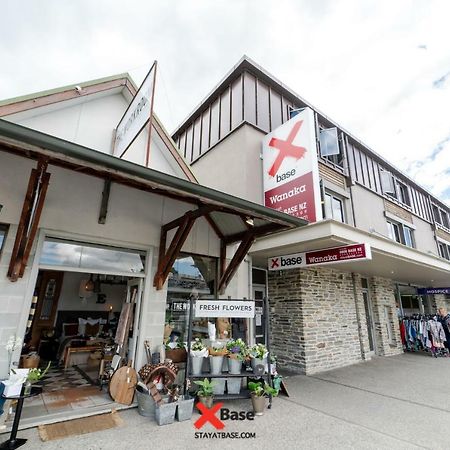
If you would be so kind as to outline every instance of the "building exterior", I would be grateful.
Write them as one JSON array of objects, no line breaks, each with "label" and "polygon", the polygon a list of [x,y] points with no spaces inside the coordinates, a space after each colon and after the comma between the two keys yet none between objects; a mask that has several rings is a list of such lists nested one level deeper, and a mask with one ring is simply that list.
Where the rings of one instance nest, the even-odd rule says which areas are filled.
[{"label": "building exterior", "polygon": [[[111,145],[115,127],[137,90],[126,74],[0,102],[0,348],[4,347],[10,336],[23,337],[35,319],[42,321],[42,327],[53,328],[67,317],[69,312],[110,319],[112,313],[120,313],[121,302],[134,302],[133,338],[129,343],[129,356],[137,370],[146,362],[143,341],[149,341],[154,352],[161,346],[174,297],[187,298],[195,286],[200,297],[217,298],[249,298],[249,262],[244,260],[248,248],[256,238],[278,230],[303,225],[302,221],[242,199],[199,185],[185,161],[177,152],[175,145],[155,115],[152,122],[150,166],[144,167],[148,135],[145,129],[122,158],[113,157]],[[96,302],[77,293],[81,275],[86,287],[89,280],[105,284],[112,280],[124,280],[128,293],[117,305],[109,299]],[[8,374],[8,354],[0,352],[0,380]],[[42,297],[44,305],[39,307],[42,278],[50,281]],[[246,217],[255,221],[251,230],[245,224]],[[11,358],[17,364],[20,353],[19,348]],[[59,292],[69,296],[58,303]],[[179,329],[180,337],[185,339],[184,330]],[[104,293],[113,288],[106,286]]]},{"label": "building exterior", "polygon": [[[255,296],[268,295],[271,302],[271,328],[274,350],[285,367],[309,374],[369,359],[374,355],[391,355],[403,352],[398,317],[414,313],[432,313],[439,307],[450,307],[449,294],[419,295],[418,288],[450,286],[450,211],[449,207],[333,121],[248,58],[244,56],[176,130],[172,137],[200,183],[264,205],[262,143],[266,135],[285,123],[299,110],[306,107],[313,110],[323,219],[301,228],[257,240],[250,252],[253,263],[253,283]],[[269,257],[356,243],[368,243],[372,249],[372,260],[289,270],[268,271],[267,261]]]}]

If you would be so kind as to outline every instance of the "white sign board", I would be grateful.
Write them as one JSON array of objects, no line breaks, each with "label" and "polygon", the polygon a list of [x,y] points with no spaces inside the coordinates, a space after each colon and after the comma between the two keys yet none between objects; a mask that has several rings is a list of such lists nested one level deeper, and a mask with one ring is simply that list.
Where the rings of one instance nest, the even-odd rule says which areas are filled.
[{"label": "white sign board", "polygon": [[354,244],[326,249],[298,253],[268,258],[268,267],[270,271],[292,269],[316,265],[333,264],[347,262],[366,260],[371,260],[372,257],[370,245],[364,243],[360,244]]},{"label": "white sign board", "polygon": [[265,206],[306,220],[310,222],[315,222],[322,219],[322,214],[317,156],[316,134],[313,111],[309,108],[304,108],[299,113],[266,136],[262,142],[263,160],[263,175]]},{"label": "white sign board", "polygon": [[254,318],[255,314],[255,301],[227,300],[197,300],[195,303],[195,317],[216,317],[239,318]]},{"label": "white sign board", "polygon": [[129,106],[125,112],[116,128],[113,153],[114,156],[121,157],[136,138],[151,118],[153,103],[156,68],[156,61],[155,61]]}]

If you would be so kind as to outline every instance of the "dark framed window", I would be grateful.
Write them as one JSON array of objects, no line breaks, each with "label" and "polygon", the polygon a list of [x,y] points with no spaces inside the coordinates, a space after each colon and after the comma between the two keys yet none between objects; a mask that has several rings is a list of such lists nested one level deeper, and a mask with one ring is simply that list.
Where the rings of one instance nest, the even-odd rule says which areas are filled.
[{"label": "dark framed window", "polygon": [[0,257],[5,243],[9,225],[4,224],[0,224]]},{"label": "dark framed window", "polygon": [[414,230],[406,225],[389,220],[387,221],[388,229],[388,234],[391,239],[397,242],[412,248],[415,248]]},{"label": "dark framed window", "polygon": [[439,257],[440,256],[445,259],[450,260],[450,246],[442,242],[439,242],[438,240]]},{"label": "dark framed window", "polygon": [[408,188],[406,185],[399,181],[397,181],[397,197],[400,202],[409,206],[411,206],[411,203]]},{"label": "dark framed window", "polygon": [[331,219],[345,223],[344,206],[343,199],[329,192],[325,192],[324,205],[324,218]]}]

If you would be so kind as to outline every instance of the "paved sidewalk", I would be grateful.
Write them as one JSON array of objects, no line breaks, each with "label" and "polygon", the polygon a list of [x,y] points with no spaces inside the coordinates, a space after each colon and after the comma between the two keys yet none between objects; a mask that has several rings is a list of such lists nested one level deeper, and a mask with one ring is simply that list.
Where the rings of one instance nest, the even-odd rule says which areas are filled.
[{"label": "paved sidewalk", "polygon": [[[205,449],[209,448],[234,449],[267,449],[271,448],[320,449],[331,447],[337,449],[407,449],[422,448],[439,449],[449,448],[450,412],[450,358],[435,359],[425,355],[408,354],[389,358],[377,358],[370,362],[328,372],[314,376],[294,376],[286,378],[291,396],[275,399],[273,408],[253,422],[226,422],[225,432],[256,432],[256,439],[196,439],[193,421],[159,427],[149,420],[138,415],[136,409],[119,412],[125,423],[123,427],[47,443],[41,442],[36,429],[22,430],[18,436],[28,438],[29,442],[22,448],[35,450],[72,449],[95,450],[99,449],[134,450],[159,448],[178,449]],[[225,403],[230,409],[250,410],[249,401]],[[208,424],[200,431],[215,432],[213,428]],[[7,437],[3,433],[0,442]]]}]

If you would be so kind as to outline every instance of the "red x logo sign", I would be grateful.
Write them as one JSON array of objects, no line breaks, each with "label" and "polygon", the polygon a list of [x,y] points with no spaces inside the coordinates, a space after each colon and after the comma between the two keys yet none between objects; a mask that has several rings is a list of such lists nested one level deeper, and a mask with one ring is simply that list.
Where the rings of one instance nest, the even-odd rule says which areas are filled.
[{"label": "red x logo sign", "polygon": [[279,267],[279,258],[272,258],[271,263],[271,267],[272,269],[278,267]]},{"label": "red x logo sign", "polygon": [[201,411],[202,415],[193,425],[198,429],[202,428],[206,422],[210,422],[216,429],[220,430],[224,428],[225,426],[223,422],[214,415],[223,405],[223,403],[219,403],[215,405],[210,409],[206,407],[203,403],[199,402],[195,406]]},{"label": "red x logo sign", "polygon": [[283,161],[287,157],[293,157],[298,160],[303,157],[306,151],[304,147],[297,146],[292,144],[302,125],[303,119],[295,123],[286,140],[282,140],[277,138],[272,138],[269,143],[269,146],[279,150],[279,152],[272,166],[268,172],[270,176],[275,176],[277,173]]}]

